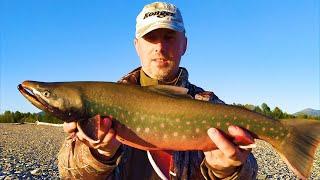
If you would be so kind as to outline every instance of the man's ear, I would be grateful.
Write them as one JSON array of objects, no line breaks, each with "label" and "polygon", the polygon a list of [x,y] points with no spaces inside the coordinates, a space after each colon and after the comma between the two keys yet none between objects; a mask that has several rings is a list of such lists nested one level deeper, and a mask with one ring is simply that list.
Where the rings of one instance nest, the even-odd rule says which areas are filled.
[{"label": "man's ear", "polygon": [[140,56],[139,53],[138,39],[136,38],[134,38],[134,44],[137,55]]},{"label": "man's ear", "polygon": [[184,43],[182,49],[182,55],[181,55],[182,57],[185,53],[187,49],[187,43],[188,41],[186,36],[184,39]]}]

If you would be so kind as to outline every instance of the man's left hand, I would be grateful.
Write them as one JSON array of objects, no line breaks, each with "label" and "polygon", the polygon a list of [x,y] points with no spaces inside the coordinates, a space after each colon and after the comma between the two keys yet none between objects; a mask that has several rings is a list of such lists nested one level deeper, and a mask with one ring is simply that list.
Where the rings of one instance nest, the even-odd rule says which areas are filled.
[{"label": "man's left hand", "polygon": [[220,178],[224,178],[233,174],[239,169],[241,165],[245,163],[247,158],[251,151],[251,149],[244,150],[240,148],[236,144],[246,145],[254,143],[253,139],[249,133],[239,127],[235,126],[229,126],[228,131],[230,135],[235,139],[233,140],[229,139],[221,132],[217,129],[211,127],[207,132],[209,136],[218,149],[204,152],[205,158],[207,164],[213,172],[216,177]]}]

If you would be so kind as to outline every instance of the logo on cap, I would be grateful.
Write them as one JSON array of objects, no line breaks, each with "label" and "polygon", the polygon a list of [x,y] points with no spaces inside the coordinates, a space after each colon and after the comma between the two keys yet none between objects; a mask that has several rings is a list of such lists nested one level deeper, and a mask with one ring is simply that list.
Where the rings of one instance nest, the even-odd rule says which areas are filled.
[{"label": "logo on cap", "polygon": [[157,16],[158,18],[162,18],[168,16],[173,16],[176,14],[171,12],[165,11],[154,11],[156,12],[151,12],[145,13],[145,15],[143,19],[145,19],[152,16]]}]

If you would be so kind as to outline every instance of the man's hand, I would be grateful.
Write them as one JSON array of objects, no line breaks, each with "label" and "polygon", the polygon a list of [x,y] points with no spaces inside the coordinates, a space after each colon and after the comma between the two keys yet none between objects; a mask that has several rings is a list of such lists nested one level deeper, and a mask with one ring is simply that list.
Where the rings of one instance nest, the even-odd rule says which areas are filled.
[{"label": "man's hand", "polygon": [[69,137],[78,139],[88,146],[92,151],[94,155],[97,154],[99,155],[99,158],[103,158],[103,160],[107,160],[113,157],[117,150],[121,144],[120,142],[116,140],[115,135],[115,131],[111,128],[112,122],[111,118],[106,117],[102,118],[98,115],[91,118],[86,121],[85,124],[77,122],[64,123],[64,131],[70,135]]},{"label": "man's hand", "polygon": [[248,156],[251,150],[251,149],[246,150],[239,148],[236,144],[246,145],[254,143],[253,139],[249,133],[242,129],[236,126],[230,126],[228,129],[229,134],[234,138],[233,143],[218,130],[214,128],[210,128],[207,132],[209,136],[218,149],[210,151],[204,152],[206,162],[210,167],[218,178],[224,178],[231,175],[244,163],[245,163]]}]

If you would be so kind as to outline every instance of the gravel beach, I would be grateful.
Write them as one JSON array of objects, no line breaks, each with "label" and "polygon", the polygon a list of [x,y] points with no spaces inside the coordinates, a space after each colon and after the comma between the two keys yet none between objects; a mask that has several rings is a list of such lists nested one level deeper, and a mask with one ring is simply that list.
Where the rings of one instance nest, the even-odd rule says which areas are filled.
[{"label": "gravel beach", "polygon": [[[57,160],[56,156],[65,137],[62,127],[56,127],[40,125],[28,124],[14,125],[16,124],[4,124],[0,123],[0,180],[5,179],[58,179],[59,177],[57,166]],[[257,179],[297,179],[297,177],[291,172],[280,158],[271,147],[271,146],[264,142],[258,140],[257,147],[253,151],[254,155],[257,159],[259,168]],[[320,179],[320,148],[318,148],[313,166],[313,170],[310,179]]]}]

